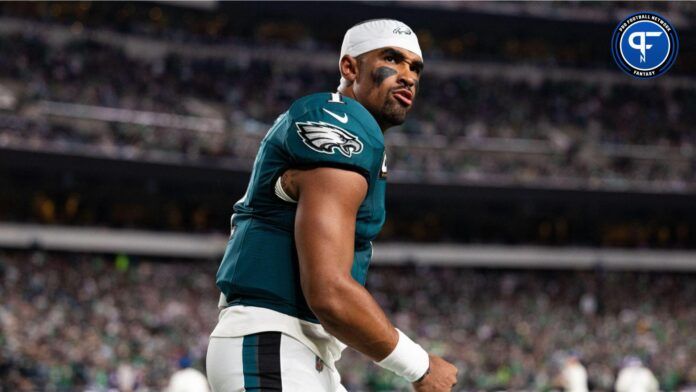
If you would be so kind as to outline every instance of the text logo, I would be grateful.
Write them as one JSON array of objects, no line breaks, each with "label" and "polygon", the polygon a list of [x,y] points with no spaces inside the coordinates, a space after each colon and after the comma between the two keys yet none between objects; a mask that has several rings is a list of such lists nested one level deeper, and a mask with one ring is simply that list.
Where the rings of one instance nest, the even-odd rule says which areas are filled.
[{"label": "text logo", "polygon": [[613,58],[621,70],[637,78],[652,78],[662,75],[670,69],[676,60],[679,44],[675,28],[668,21],[657,14],[649,12],[642,12],[630,16],[619,23],[613,34],[611,48]]}]

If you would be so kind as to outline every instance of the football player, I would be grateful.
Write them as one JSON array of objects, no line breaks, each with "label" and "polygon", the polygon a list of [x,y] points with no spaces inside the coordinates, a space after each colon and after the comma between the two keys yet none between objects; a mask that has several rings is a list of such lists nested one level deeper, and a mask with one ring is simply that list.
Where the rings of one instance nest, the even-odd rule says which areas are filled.
[{"label": "football player", "polygon": [[277,119],[261,143],[246,193],[235,205],[231,221],[231,235],[215,281],[221,292],[219,321],[211,336],[207,357],[207,376],[214,391],[344,391],[334,364],[347,344],[382,366],[412,382],[416,391],[449,391],[456,382],[456,368],[440,357],[428,354],[423,348],[393,326],[364,286],[372,252],[372,241],[380,231],[385,219],[386,160],[383,133],[390,127],[403,123],[417,95],[423,60],[416,34],[404,23],[389,18],[362,22],[347,31],[342,44],[339,65],[341,79],[338,91],[314,94],[299,99]]}]

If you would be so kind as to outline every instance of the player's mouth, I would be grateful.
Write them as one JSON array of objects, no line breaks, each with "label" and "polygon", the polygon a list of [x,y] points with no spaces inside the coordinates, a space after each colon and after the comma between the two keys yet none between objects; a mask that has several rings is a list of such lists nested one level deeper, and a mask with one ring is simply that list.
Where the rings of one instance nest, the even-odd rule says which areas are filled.
[{"label": "player's mouth", "polygon": [[413,94],[410,90],[403,88],[402,88],[392,91],[392,94],[396,100],[406,107],[411,106],[413,99]]}]

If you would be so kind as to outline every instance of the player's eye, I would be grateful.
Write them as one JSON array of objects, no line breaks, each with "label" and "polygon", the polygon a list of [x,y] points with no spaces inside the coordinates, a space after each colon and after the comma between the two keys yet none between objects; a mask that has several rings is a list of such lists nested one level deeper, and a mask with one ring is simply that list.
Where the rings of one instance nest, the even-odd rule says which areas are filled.
[{"label": "player's eye", "polygon": [[387,62],[396,63],[396,59],[395,57],[391,55],[387,55],[385,58],[386,63]]}]

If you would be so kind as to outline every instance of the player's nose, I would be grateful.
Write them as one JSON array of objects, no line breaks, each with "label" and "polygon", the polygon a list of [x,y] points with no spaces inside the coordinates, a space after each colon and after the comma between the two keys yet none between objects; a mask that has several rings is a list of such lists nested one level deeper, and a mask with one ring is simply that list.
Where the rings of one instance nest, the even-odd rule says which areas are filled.
[{"label": "player's nose", "polygon": [[414,96],[416,92],[416,90],[415,92],[416,86],[417,78],[413,78],[415,77],[403,73],[399,75],[397,82],[397,83],[405,88],[407,88]]},{"label": "player's nose", "polygon": [[410,66],[406,65],[405,67],[400,67],[397,82],[403,86],[408,88],[415,93],[414,89],[417,83],[418,77],[417,73],[410,69]]}]

